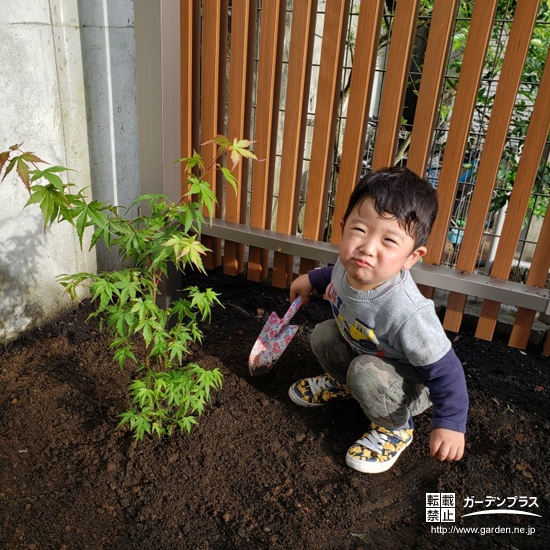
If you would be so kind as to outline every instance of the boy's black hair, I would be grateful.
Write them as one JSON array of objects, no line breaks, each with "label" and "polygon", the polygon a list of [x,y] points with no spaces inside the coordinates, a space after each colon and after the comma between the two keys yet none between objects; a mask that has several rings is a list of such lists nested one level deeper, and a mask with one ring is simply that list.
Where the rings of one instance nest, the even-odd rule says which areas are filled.
[{"label": "boy's black hair", "polygon": [[434,187],[409,169],[402,167],[392,167],[371,171],[361,178],[351,195],[343,220],[345,222],[354,208],[359,206],[368,198],[372,198],[377,212],[382,217],[394,217],[407,233],[415,242],[415,249],[426,244],[438,211],[437,193]]}]

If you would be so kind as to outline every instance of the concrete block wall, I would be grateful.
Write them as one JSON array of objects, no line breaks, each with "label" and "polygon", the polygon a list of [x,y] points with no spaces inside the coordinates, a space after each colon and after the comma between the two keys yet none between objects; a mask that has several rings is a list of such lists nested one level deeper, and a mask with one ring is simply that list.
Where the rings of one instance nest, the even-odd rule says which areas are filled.
[{"label": "concrete block wall", "polygon": [[[22,149],[33,151],[44,160],[71,168],[70,180],[79,186],[88,187],[95,198],[125,205],[139,193],[139,168],[137,154],[137,127],[135,77],[135,53],[133,33],[133,8],[131,0],[112,2],[104,0],[0,0],[0,42],[2,49],[0,60],[0,151],[16,143],[23,143]],[[0,185],[0,343],[4,343],[51,318],[71,304],[56,279],[59,274],[95,270],[98,266],[95,252],[81,251],[74,231],[66,224],[54,226],[44,234],[41,215],[37,206],[23,208],[29,196],[20,181],[11,173]],[[111,267],[113,260],[108,256],[99,259],[99,268]]]}]

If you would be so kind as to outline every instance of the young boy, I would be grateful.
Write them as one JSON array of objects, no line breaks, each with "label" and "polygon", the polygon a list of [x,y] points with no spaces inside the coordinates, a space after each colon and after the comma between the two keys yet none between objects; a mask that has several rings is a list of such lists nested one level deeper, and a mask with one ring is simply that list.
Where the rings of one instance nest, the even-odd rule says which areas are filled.
[{"label": "young boy", "polygon": [[369,430],[348,449],[346,465],[361,472],[374,473],[384,472],[393,466],[401,453],[413,441],[413,417],[421,413],[433,404],[430,454],[442,461],[458,460],[463,456],[468,397],[463,369],[436,315],[433,302],[423,297],[415,285],[409,270],[427,251],[425,246],[437,213],[438,205],[435,189],[408,169],[396,167],[368,173],[358,184],[351,196],[342,223],[342,238],[339,248],[339,258],[334,266],[316,269],[295,279],[289,288],[291,301],[299,295],[305,305],[313,290],[327,295],[335,318],[316,325],[311,337],[312,350],[326,374],[296,382],[288,390],[293,403],[307,407],[320,406],[335,398],[353,397],[357,400],[371,423]]}]

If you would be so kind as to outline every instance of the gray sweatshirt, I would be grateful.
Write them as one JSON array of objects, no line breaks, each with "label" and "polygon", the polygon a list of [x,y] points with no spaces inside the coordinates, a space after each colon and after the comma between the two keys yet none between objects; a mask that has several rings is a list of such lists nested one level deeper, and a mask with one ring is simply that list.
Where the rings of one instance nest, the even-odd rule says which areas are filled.
[{"label": "gray sweatshirt", "polygon": [[374,289],[366,291],[357,291],[349,285],[343,265],[339,259],[334,267],[317,269],[309,272],[310,282],[319,293],[325,293],[329,299],[336,322],[343,337],[357,354],[371,354],[408,363],[416,369],[430,393],[430,399],[434,405],[432,426],[446,428],[465,433],[468,405],[468,398],[463,368],[451,345],[436,314],[433,302],[420,293],[408,270],[403,270],[393,278]]}]

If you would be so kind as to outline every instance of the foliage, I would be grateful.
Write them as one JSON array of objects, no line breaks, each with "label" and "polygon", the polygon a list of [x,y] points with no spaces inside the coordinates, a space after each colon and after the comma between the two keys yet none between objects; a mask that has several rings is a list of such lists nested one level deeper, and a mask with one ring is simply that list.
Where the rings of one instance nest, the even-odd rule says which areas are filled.
[{"label": "foliage", "polygon": [[[168,275],[169,264],[182,273],[189,268],[204,271],[202,256],[208,251],[198,238],[205,216],[212,218],[216,197],[205,177],[211,171],[219,170],[235,191],[238,185],[230,170],[217,162],[222,156],[228,155],[234,167],[242,157],[256,158],[247,148],[251,142],[243,140],[231,142],[220,135],[213,140],[217,145],[217,154],[211,165],[206,168],[199,154],[177,161],[183,165],[183,177],[187,185],[182,199],[178,204],[161,194],[141,195],[126,209],[86,197],[85,190],[77,190],[73,183],[64,183],[61,176],[69,170],[61,166],[38,167],[43,161],[33,153],[23,151],[18,143],[0,154],[0,174],[5,167],[2,182],[14,169],[31,195],[26,205],[38,204],[42,212],[45,230],[54,223],[65,221],[74,225],[82,248],[87,229],[91,228],[91,248],[101,242],[109,249],[115,249],[123,267],[118,271],[95,273],[84,272],[60,276],[60,281],[72,298],[77,299],[77,288],[87,285],[95,310],[90,316],[100,316],[102,326],[107,325],[115,360],[122,369],[129,360],[137,364],[139,376],[130,384],[131,408],[122,415],[121,424],[128,423],[138,441],[146,434],[171,435],[176,428],[189,432],[211,397],[211,391],[221,388],[222,376],[219,370],[207,371],[195,363],[184,364],[192,343],[202,342],[203,335],[198,324],[210,318],[212,306],[219,304],[218,294],[211,289],[200,291],[195,285],[185,288],[180,297],[164,308],[159,306],[160,284]],[[132,219],[127,216],[137,206],[146,213]],[[138,359],[138,349],[145,350]]]},{"label": "foliage", "polygon": [[[516,178],[518,165],[550,45],[550,0],[543,0],[540,4],[536,22],[527,55],[508,134],[507,142],[504,148],[490,211],[495,213],[506,204]],[[518,0],[500,0],[497,4],[490,42],[486,54],[485,63],[476,100],[471,132],[465,156],[465,163],[474,163],[479,159],[493,106],[508,40]],[[436,161],[443,156],[455,99],[474,8],[475,0],[459,0],[451,48],[439,109],[439,119],[435,134],[432,158]],[[421,0],[413,60],[415,68],[409,76],[408,88],[414,92],[410,97],[417,95],[424,61],[421,44],[426,38],[425,27],[429,28],[436,0]],[[545,159],[541,165],[530,200],[527,216],[531,213],[538,218],[545,216],[550,199],[550,165]],[[400,147],[396,157],[397,162],[407,156],[413,120],[403,120],[400,134]],[[394,12],[396,4],[394,0],[386,3],[386,14],[379,46],[381,50],[386,47],[390,26],[388,15]],[[406,103],[404,113],[411,113],[411,105]],[[436,170],[435,164],[428,170]],[[475,181],[475,170],[471,181]]]},{"label": "foliage", "polygon": [[[550,2],[545,0],[541,2],[529,49],[526,58],[506,143],[498,172],[494,195],[490,210],[495,213],[506,204],[516,178],[519,161],[532,114],[548,52],[550,47]],[[510,33],[514,14],[517,4],[517,0],[501,0],[498,5],[490,43],[487,51],[484,70],[477,97],[473,122],[474,134],[484,135],[494,103],[496,88],[502,67],[507,40]],[[445,101],[441,106],[441,121],[448,121],[452,113],[452,104],[456,89],[457,80],[462,67],[462,57],[466,45],[473,6],[473,0],[461,0],[452,47],[453,52],[450,63],[450,71],[455,77],[446,79],[447,92]],[[545,215],[550,197],[550,176],[545,159],[539,171],[530,200],[528,211],[540,218]],[[470,162],[479,158],[482,141],[475,137],[470,140],[470,149],[466,154]],[[423,0],[423,4],[433,4],[433,1]]]}]

